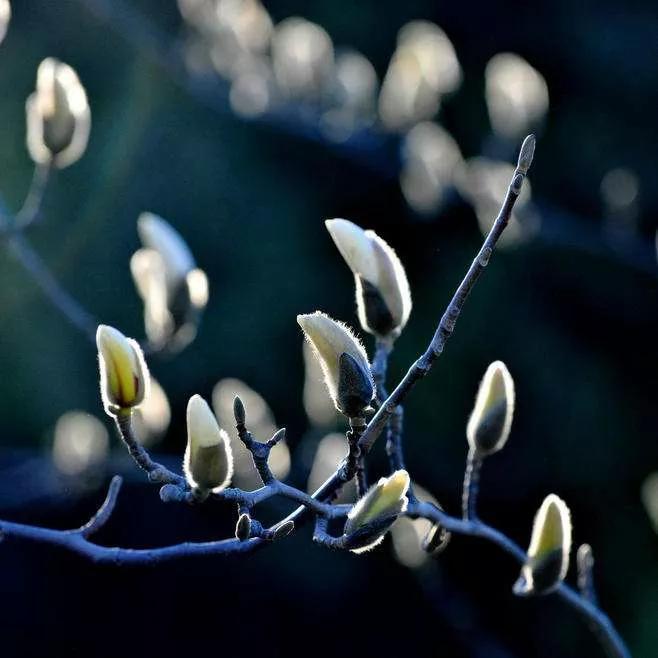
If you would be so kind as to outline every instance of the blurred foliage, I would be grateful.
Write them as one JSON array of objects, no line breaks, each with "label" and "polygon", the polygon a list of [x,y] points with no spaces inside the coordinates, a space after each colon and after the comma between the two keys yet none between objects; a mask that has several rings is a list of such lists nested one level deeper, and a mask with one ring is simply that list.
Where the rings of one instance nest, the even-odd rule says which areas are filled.
[{"label": "blurred foliage", "polygon": [[[482,513],[525,546],[534,510],[547,492],[556,491],[572,507],[576,543],[593,544],[600,599],[638,658],[654,656],[658,640],[658,540],[640,503],[641,482],[658,466],[658,350],[658,269],[615,258],[615,249],[582,248],[581,231],[594,243],[603,228],[602,177],[614,167],[628,167],[640,181],[636,238],[649,245],[657,229],[658,191],[655,184],[656,105],[658,14],[654,2],[439,3],[421,0],[400,3],[275,0],[264,3],[276,22],[295,14],[320,23],[337,43],[354,46],[370,58],[382,78],[400,26],[415,17],[436,21],[452,40],[464,72],[464,83],[439,116],[467,156],[477,155],[490,132],[483,95],[485,62],[501,50],[523,54],[547,79],[551,106],[531,175],[533,194],[546,214],[573,217],[560,244],[541,239],[498,253],[474,292],[435,371],[412,395],[406,409],[409,470],[446,507],[456,509],[466,447],[464,428],[480,376],[493,359],[505,360],[517,384],[517,412],[508,447],[488,463],[483,475]],[[85,0],[15,0],[12,23],[0,50],[0,192],[12,209],[21,205],[32,169],[24,144],[24,101],[33,88],[38,62],[51,54],[74,66],[87,89],[93,118],[88,152],[78,164],[57,174],[45,200],[45,221],[32,229],[31,239],[60,279],[100,319],[134,336],[142,336],[142,308],[130,278],[129,257],[139,247],[135,220],[144,209],[163,215],[182,233],[210,281],[210,302],[196,342],[171,360],[151,360],[151,369],[171,399],[172,424],[161,449],[179,457],[184,447],[184,409],[188,396],[198,392],[208,399],[218,379],[237,376],[263,395],[288,435],[295,475],[296,448],[308,425],[302,406],[303,360],[296,314],[319,309],[354,324],[352,278],[323,227],[325,217],[345,217],[377,231],[397,250],[408,271],[415,303],[411,319],[394,353],[390,376],[399,377],[424,345],[481,239],[472,209],[455,202],[428,221],[419,221],[406,205],[397,184],[322,146],[203,106],[170,79],[143,49],[137,49],[85,10]],[[568,612],[551,601],[517,602],[509,592],[516,568],[506,558],[470,540],[457,539],[426,574],[391,565],[388,545],[366,558],[320,552],[304,536],[252,557],[243,569],[219,560],[172,565],[155,572],[99,570],[72,557],[2,548],[0,575],[7,596],[0,629],[16,656],[39,654],[39,636],[48,642],[48,654],[108,655],[128,641],[120,632],[105,644],[98,638],[131,615],[158,629],[161,656],[184,647],[244,655],[245,613],[253,605],[267,614],[258,629],[274,656],[309,652],[297,638],[319,636],[314,655],[334,655],[345,637],[354,642],[353,652],[419,655],[430,642],[442,656],[598,655],[592,639]],[[6,254],[0,261],[0,411],[3,423],[0,445],[8,451],[36,446],[50,452],[56,419],[73,408],[100,415],[95,350],[50,307],[21,269]],[[154,490],[131,485],[125,492],[106,541],[135,546],[232,534],[230,510],[217,528],[218,510],[174,509],[160,505]],[[12,516],[49,525],[75,525],[100,495],[90,500],[12,511]],[[133,2],[174,38],[180,22],[174,1]],[[400,635],[388,631],[390,599],[413,615]],[[143,638],[130,638],[130,655],[153,653]],[[329,617],[345,625],[335,637],[322,629]],[[378,447],[374,471],[384,470],[383,449]]]}]

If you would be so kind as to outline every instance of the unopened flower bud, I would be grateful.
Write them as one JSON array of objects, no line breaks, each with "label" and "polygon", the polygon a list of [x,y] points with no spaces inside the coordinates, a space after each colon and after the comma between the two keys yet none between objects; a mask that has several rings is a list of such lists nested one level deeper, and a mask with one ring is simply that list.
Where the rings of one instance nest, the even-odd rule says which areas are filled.
[{"label": "unopened flower bud", "polygon": [[522,568],[520,577],[514,586],[514,593],[521,596],[550,593],[564,580],[568,569],[572,530],[570,512],[564,501],[552,493],[543,502],[534,521],[527,562]]},{"label": "unopened flower bud", "polygon": [[351,417],[362,415],[374,397],[374,385],[370,368],[365,350],[359,341],[347,327],[320,312],[297,316],[297,320],[321,365],[328,390],[337,410]]},{"label": "unopened flower bud", "polygon": [[399,259],[392,248],[373,231],[365,231],[353,223],[343,219],[334,219],[324,222],[338,249],[355,276],[357,305],[360,322],[364,330],[382,337],[397,334],[404,328],[411,312],[411,296],[405,271]]},{"label": "unopened flower bud", "polygon": [[100,387],[104,406],[108,414],[113,415],[122,410],[129,409],[138,405],[143,401],[149,384],[149,373],[141,349],[136,341],[126,337],[119,331],[109,326],[99,325],[96,335],[96,341],[98,350],[100,373]]},{"label": "unopened flower bud", "polygon": [[398,470],[387,478],[382,478],[354,505],[347,518],[344,533],[349,537],[357,534],[358,540],[350,542],[349,549],[356,553],[367,551],[381,543],[387,531],[399,515],[406,510],[407,502],[406,495],[410,482],[408,473],[404,470]]},{"label": "unopened flower bud", "polygon": [[75,71],[69,66],[53,58],[47,58],[40,63],[37,74],[36,91],[28,97],[26,104],[27,132],[27,145],[30,155],[35,162],[42,164],[52,163],[60,169],[77,161],[83,154],[87,145],[91,123],[91,117],[85,89],[81,84]]},{"label": "unopened flower bud", "polygon": [[475,405],[467,425],[467,438],[471,449],[481,456],[489,455],[498,451],[504,446],[508,438],[512,421],[515,401],[514,382],[505,364],[500,361],[496,361],[489,366],[480,384],[476,399]]},{"label": "unopened flower bud", "polygon": [[250,538],[251,528],[251,519],[248,513],[242,513],[239,517],[236,525],[235,534],[236,538],[240,541],[245,541]]},{"label": "unopened flower bud", "polygon": [[9,0],[0,0],[0,44],[5,36],[11,16],[11,8]]},{"label": "unopened flower bud", "polygon": [[216,418],[205,400],[200,395],[195,395],[190,398],[187,408],[187,444],[184,460],[184,469],[185,475],[190,485],[202,490],[211,490],[217,493],[229,485],[233,471],[233,460],[230,444],[230,440],[226,432],[219,427]]}]

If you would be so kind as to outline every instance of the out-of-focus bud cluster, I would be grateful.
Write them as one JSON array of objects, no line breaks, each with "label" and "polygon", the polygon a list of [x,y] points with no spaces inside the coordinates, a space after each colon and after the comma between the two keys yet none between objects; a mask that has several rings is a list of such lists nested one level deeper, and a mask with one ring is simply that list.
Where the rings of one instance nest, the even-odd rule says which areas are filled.
[{"label": "out-of-focus bud cluster", "polygon": [[27,134],[27,147],[32,159],[39,164],[51,164],[60,169],[75,163],[83,154],[87,145],[91,124],[91,116],[86,93],[75,71],[69,66],[53,58],[47,58],[40,63],[37,73],[36,90],[28,98],[26,104]]},{"label": "out-of-focus bud cluster", "polygon": [[11,16],[11,6],[8,0],[0,0],[0,43],[2,42],[6,34]]},{"label": "out-of-focus bud cluster", "polygon": [[163,438],[169,426],[171,419],[171,411],[167,395],[159,383],[151,376],[149,390],[140,406],[134,410],[132,420],[136,437],[143,446],[148,447],[155,445]]},{"label": "out-of-focus bud cluster", "polygon": [[318,311],[312,314],[297,316],[297,321],[314,351],[323,371],[326,386],[337,410],[349,417],[362,417],[374,398],[374,385],[366,352],[363,346],[347,326],[340,323]]},{"label": "out-of-focus bud cluster", "polygon": [[[271,438],[277,430],[274,414],[262,396],[241,380],[232,378],[227,378],[219,381],[215,386],[212,393],[212,406],[218,418],[232,418],[234,414],[233,407],[236,395],[240,398],[248,415],[249,430],[257,440],[265,441]],[[254,468],[251,454],[239,440],[235,426],[232,422],[227,428],[232,453],[234,457],[234,474],[232,480],[235,486],[248,490],[254,490],[263,484]],[[272,472],[277,479],[284,480],[290,469],[291,460],[289,448],[284,437],[270,451],[268,463]]]},{"label": "out-of-focus bud cluster", "polygon": [[197,268],[190,249],[177,231],[161,217],[151,213],[143,213],[138,220],[138,232],[144,247],[133,254],[130,264],[131,271],[136,288],[143,301],[145,331],[151,347],[156,350],[179,351],[189,344],[195,337],[202,313],[208,301],[208,280],[203,270]]},{"label": "out-of-focus bud cluster", "polygon": [[397,336],[404,327],[410,315],[412,303],[409,286],[405,271],[399,259],[391,247],[373,231],[365,231],[353,223],[343,219],[326,220],[326,226],[339,251],[355,276],[357,306],[360,323],[364,330],[383,338]]},{"label": "out-of-focus bud cluster", "polygon": [[80,411],[70,411],[65,413],[57,420],[54,430],[52,453],[53,462],[60,473],[67,476],[86,476],[98,470],[104,464],[109,452],[109,439],[106,427],[100,420],[90,414]]}]

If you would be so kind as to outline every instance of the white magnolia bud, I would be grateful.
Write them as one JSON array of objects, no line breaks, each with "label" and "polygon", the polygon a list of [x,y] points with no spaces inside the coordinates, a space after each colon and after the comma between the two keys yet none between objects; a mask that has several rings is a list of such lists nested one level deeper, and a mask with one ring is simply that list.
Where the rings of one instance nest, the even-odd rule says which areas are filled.
[{"label": "white magnolia bud", "polygon": [[219,427],[216,418],[208,405],[200,395],[195,395],[190,398],[187,408],[187,444],[184,460],[184,470],[186,478],[191,485],[200,489],[218,492],[225,488],[230,482],[233,471],[233,460],[229,438],[225,431]]},{"label": "white magnolia bud", "polygon": [[337,409],[349,417],[362,416],[365,408],[370,404],[374,395],[374,385],[368,359],[364,348],[348,327],[318,311],[312,314],[297,315],[297,321],[304,332],[309,343],[313,348],[322,368],[326,385]]},{"label": "white magnolia bud", "polygon": [[59,168],[63,168],[77,161],[83,154],[87,145],[91,124],[91,117],[85,89],[81,84],[75,71],[69,66],[53,58],[47,58],[38,66],[36,90],[26,101],[27,145],[30,155],[35,162],[42,164],[52,163]]},{"label": "white magnolia bud", "polygon": [[11,8],[9,0],[0,0],[0,41],[1,43],[6,34],[11,16]]},{"label": "white magnolia bud", "polygon": [[105,408],[108,414],[113,415],[122,410],[130,409],[140,404],[144,398],[149,384],[149,373],[140,347],[134,339],[127,338],[119,331],[109,326],[99,325],[96,335],[100,370],[100,382],[101,394]]},{"label": "white magnolia bud", "polygon": [[358,313],[362,327],[367,331],[376,335],[384,336],[401,331],[407,323],[412,307],[411,296],[408,281],[403,266],[392,248],[373,231],[365,231],[353,223],[343,219],[334,219],[324,222],[341,254],[355,276]]},{"label": "white magnolia bud", "polygon": [[500,361],[495,361],[489,366],[480,384],[477,395],[475,405],[467,425],[467,437],[471,449],[481,456],[489,455],[499,450],[505,445],[510,432],[514,409],[515,399],[514,382],[505,364]]},{"label": "white magnolia bud", "polygon": [[528,552],[528,561],[522,568],[521,575],[514,587],[514,592],[518,595],[543,594],[553,591],[564,579],[568,570],[572,531],[570,512],[564,501],[552,493],[545,498],[534,520],[531,540]]},{"label": "white magnolia bud", "polygon": [[345,527],[345,535],[349,536],[359,532],[363,533],[350,548],[353,552],[358,553],[369,550],[381,543],[385,534],[397,517],[406,509],[407,503],[406,495],[409,487],[410,481],[407,471],[400,469],[387,478],[381,478],[354,506],[348,516]]}]

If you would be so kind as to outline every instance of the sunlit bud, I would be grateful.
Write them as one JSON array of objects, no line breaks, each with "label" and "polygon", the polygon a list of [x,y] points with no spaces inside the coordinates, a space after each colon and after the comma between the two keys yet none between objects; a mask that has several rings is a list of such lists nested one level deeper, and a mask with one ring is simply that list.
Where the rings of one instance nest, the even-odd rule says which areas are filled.
[{"label": "sunlit bud", "polygon": [[11,16],[11,8],[9,0],[0,0],[0,41],[1,43],[6,34]]},{"label": "sunlit bud", "polygon": [[149,373],[143,358],[142,351],[136,341],[126,337],[119,331],[109,326],[99,325],[96,335],[100,370],[100,387],[104,406],[108,414],[113,415],[122,410],[129,409],[140,404],[144,398],[149,384]]},{"label": "sunlit bud", "polygon": [[187,408],[187,445],[184,460],[184,470],[186,478],[191,485],[202,490],[220,491],[228,485],[232,477],[233,461],[229,438],[225,431],[219,428],[216,418],[208,405],[200,395],[195,395],[190,398]]},{"label": "sunlit bud", "polygon": [[527,562],[522,568],[521,574],[514,586],[514,593],[518,595],[544,594],[553,591],[564,579],[568,569],[572,530],[570,512],[564,501],[552,493],[545,499],[535,517]]},{"label": "sunlit bud", "polygon": [[407,503],[406,495],[410,482],[408,473],[400,469],[387,478],[381,478],[354,506],[348,516],[344,531],[346,536],[357,535],[357,540],[350,542],[349,548],[354,552],[358,553],[369,550],[379,544],[387,531],[399,515],[406,509]]},{"label": "sunlit bud", "polygon": [[350,417],[362,415],[374,397],[374,385],[366,353],[362,345],[347,327],[318,311],[312,314],[297,315],[297,321],[314,350],[322,368],[326,385],[337,409]]},{"label": "sunlit bud", "polygon": [[236,538],[241,541],[245,541],[250,538],[251,528],[251,520],[250,516],[246,513],[242,513],[239,517],[236,525],[235,534]]},{"label": "sunlit bud", "polygon": [[507,368],[501,361],[496,361],[489,366],[480,384],[476,399],[475,405],[467,426],[467,437],[471,449],[481,456],[489,455],[498,451],[505,445],[510,432],[513,415],[515,399],[514,384]]},{"label": "sunlit bud", "polygon": [[36,90],[26,101],[27,145],[30,155],[34,161],[43,164],[52,162],[59,169],[74,163],[83,155],[87,145],[91,123],[91,117],[85,89],[81,84],[75,71],[69,66],[53,58],[47,58],[38,66]]},{"label": "sunlit bud", "polygon": [[358,313],[361,324],[366,331],[381,336],[397,333],[405,326],[411,311],[411,296],[405,271],[399,259],[392,248],[373,231],[365,231],[353,223],[343,219],[334,219],[324,222],[339,251],[355,276]]}]

